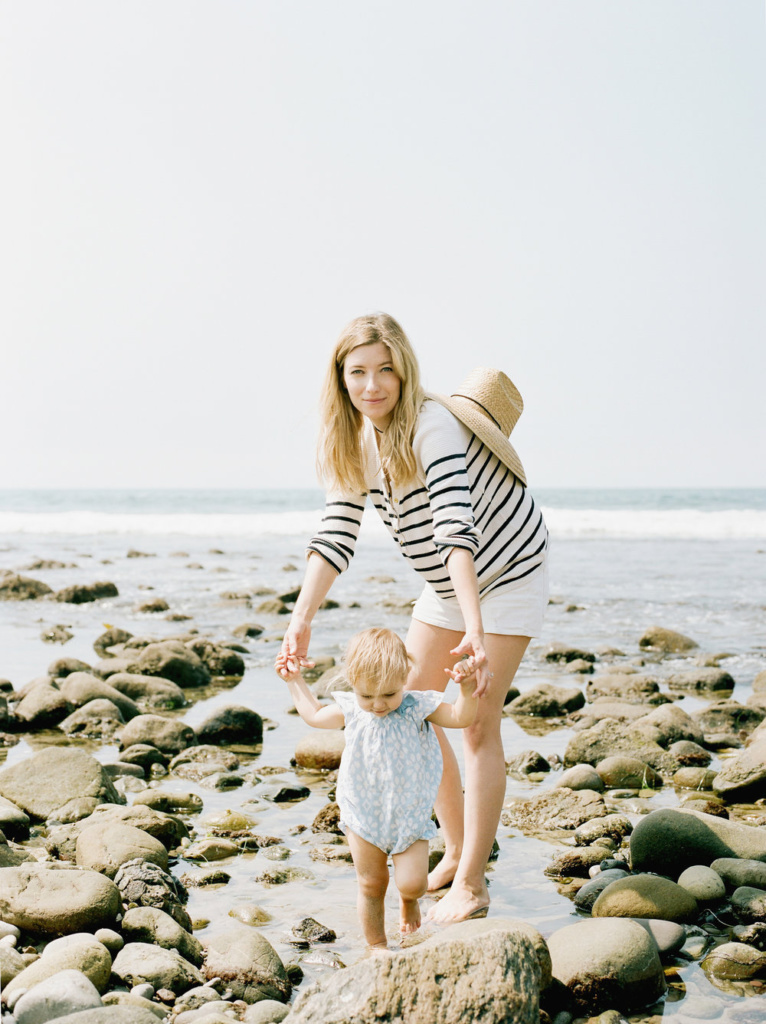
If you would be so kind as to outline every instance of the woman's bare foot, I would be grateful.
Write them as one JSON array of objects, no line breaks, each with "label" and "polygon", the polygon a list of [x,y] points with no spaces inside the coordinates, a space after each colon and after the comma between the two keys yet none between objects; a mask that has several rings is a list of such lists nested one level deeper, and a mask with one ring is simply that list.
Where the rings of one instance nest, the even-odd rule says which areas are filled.
[{"label": "woman's bare foot", "polygon": [[421,911],[417,900],[406,900],[400,896],[400,931],[405,934],[415,932],[420,928],[421,922]]},{"label": "woman's bare foot", "polygon": [[428,875],[427,891],[432,892],[450,885],[455,875],[459,861],[459,853],[453,856],[449,855],[445,854]]},{"label": "woman's bare foot", "polygon": [[486,916],[489,905],[489,895],[485,886],[482,891],[477,893],[462,885],[457,886],[453,885],[449,892],[433,906],[428,915],[427,919],[429,923],[442,924],[449,924],[475,917],[481,917]]}]

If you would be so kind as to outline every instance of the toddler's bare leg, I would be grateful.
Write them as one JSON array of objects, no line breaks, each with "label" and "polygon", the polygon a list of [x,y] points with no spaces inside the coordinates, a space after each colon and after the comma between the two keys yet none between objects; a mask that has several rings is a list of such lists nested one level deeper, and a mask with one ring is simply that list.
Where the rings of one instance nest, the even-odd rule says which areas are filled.
[{"label": "toddler's bare leg", "polygon": [[426,891],[428,868],[428,840],[418,840],[401,853],[392,855],[395,882],[400,894],[400,928],[403,933],[415,932],[421,925],[421,915],[418,901]]},{"label": "toddler's bare leg", "polygon": [[389,873],[386,854],[382,850],[348,830],[347,837],[357,875],[358,885],[357,910],[365,940],[370,948],[387,948],[384,919],[384,899],[389,880]]}]

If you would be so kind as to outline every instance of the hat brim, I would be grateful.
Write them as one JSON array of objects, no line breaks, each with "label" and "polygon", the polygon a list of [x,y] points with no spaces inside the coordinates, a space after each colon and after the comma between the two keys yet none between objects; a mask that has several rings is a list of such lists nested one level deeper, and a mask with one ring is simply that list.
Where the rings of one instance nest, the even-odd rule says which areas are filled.
[{"label": "hat brim", "polygon": [[425,398],[432,400],[445,407],[488,447],[514,474],[526,487],[526,475],[519,456],[510,442],[496,426],[468,399],[432,393],[427,393]]}]

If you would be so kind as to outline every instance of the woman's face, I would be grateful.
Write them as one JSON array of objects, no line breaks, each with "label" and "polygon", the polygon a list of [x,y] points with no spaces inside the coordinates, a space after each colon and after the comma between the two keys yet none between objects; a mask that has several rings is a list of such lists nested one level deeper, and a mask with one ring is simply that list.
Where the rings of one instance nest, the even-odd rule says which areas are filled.
[{"label": "woman's face", "polygon": [[401,382],[394,369],[389,348],[382,342],[358,346],[350,352],[343,366],[343,380],[353,406],[370,420],[380,430],[385,430],[390,423],[392,415],[400,396]]}]

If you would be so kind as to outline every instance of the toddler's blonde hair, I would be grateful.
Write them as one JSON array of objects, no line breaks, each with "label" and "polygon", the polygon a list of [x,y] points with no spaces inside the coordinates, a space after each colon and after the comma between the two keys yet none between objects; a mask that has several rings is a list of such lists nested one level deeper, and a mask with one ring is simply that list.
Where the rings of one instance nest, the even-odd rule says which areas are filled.
[{"label": "toddler's blonde hair", "polygon": [[364,683],[378,688],[385,683],[403,683],[409,674],[411,659],[401,638],[391,630],[377,627],[365,630],[352,637],[348,644],[345,657],[347,678],[354,689]]}]

